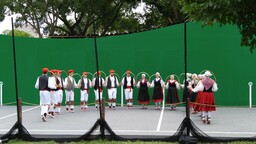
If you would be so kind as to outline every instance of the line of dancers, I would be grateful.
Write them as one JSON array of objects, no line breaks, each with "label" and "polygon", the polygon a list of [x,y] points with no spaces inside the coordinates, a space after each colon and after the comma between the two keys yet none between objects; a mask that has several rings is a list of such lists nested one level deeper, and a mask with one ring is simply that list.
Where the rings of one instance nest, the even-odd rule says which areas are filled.
[{"label": "line of dancers", "polygon": [[[150,83],[149,76],[144,73],[141,74],[141,78],[136,83],[135,77],[131,71],[127,70],[124,77],[119,83],[117,75],[114,70],[110,70],[109,75],[105,79],[101,77],[102,73],[101,71],[97,72],[97,77],[94,77],[91,81],[88,77],[89,72],[83,72],[81,77],[77,83],[74,77],[74,70],[68,70],[68,76],[64,79],[61,78],[62,70],[54,70],[49,71],[48,68],[42,68],[43,75],[38,77],[35,86],[39,90],[41,110],[41,116],[43,121],[46,122],[46,116],[54,117],[55,114],[59,114],[61,109],[60,109],[63,98],[63,92],[65,91],[66,96],[65,103],[67,112],[74,112],[74,88],[80,88],[80,109],[85,112],[88,107],[88,100],[90,87],[94,89],[95,99],[95,108],[99,109],[99,102],[102,98],[104,88],[107,88],[108,98],[108,105],[109,109],[116,110],[117,86],[123,86],[124,93],[128,109],[132,109],[133,103],[133,90],[136,86],[139,90],[138,97],[138,102],[142,105],[142,109],[146,109],[150,101],[149,88],[153,88],[152,100],[156,106],[156,110],[161,110],[161,103],[163,102],[165,89],[167,89],[167,94],[165,99],[171,110],[176,110],[176,105],[180,103],[178,91],[181,88],[187,87],[187,93],[190,97],[192,103],[190,106],[193,113],[200,112],[202,113],[202,119],[204,123],[210,123],[211,117],[211,111],[215,111],[214,92],[218,89],[215,81],[210,78],[212,72],[206,71],[204,75],[187,74],[187,83],[180,84],[179,80],[175,80],[175,75],[170,75],[168,81],[165,83],[161,77],[159,72],[155,72],[155,77]],[[186,99],[186,95],[184,95],[182,101],[184,103]],[[50,72],[51,76],[47,76],[48,72]]]}]

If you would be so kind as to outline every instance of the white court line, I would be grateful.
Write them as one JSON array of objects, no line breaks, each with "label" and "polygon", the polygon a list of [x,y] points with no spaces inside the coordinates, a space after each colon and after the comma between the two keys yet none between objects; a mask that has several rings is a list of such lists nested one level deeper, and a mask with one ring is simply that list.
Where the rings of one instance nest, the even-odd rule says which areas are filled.
[{"label": "white court line", "polygon": [[[17,115],[17,113],[12,114],[6,116],[0,117],[0,120],[13,116]],[[26,110],[24,110],[21,112],[26,112],[40,107],[41,106],[37,106]]]},{"label": "white court line", "polygon": [[163,87],[163,98],[162,105],[162,109],[158,123],[156,131],[158,131],[159,133],[161,126],[163,117],[165,105],[165,92]]}]

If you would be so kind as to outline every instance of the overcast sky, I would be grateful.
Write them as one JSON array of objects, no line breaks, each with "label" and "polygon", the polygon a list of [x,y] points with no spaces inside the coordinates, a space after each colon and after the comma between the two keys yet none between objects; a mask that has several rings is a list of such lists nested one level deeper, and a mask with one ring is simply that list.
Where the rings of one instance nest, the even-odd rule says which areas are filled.
[{"label": "overcast sky", "polygon": [[4,20],[5,21],[0,22],[0,34],[2,34],[4,30],[9,29],[7,30],[11,30],[12,29],[11,24],[11,16],[6,16]]}]

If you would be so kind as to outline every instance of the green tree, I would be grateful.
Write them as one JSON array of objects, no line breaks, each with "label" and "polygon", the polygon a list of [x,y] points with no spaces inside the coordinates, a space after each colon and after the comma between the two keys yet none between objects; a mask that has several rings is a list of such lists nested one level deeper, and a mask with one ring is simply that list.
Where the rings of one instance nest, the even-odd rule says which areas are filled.
[{"label": "green tree", "polygon": [[181,6],[178,2],[177,0],[145,0],[149,13],[146,14],[146,21],[150,21],[151,25],[158,19],[159,22],[157,23],[158,25],[163,26],[179,23],[184,21],[185,17],[185,16],[181,11]]},{"label": "green tree", "polygon": [[7,5],[11,3],[11,0],[1,0],[0,3],[0,22],[4,20],[5,16],[5,15],[9,14],[8,8]]},{"label": "green tree", "polygon": [[[32,37],[30,34],[21,30],[14,30],[14,34],[15,36],[26,37]],[[7,35],[12,35],[12,30],[10,30]]]},{"label": "green tree", "polygon": [[[47,30],[49,33],[49,35],[52,35],[56,32],[62,33],[71,36],[83,36],[87,34],[88,30],[92,27],[93,23],[95,23],[97,27],[97,32],[102,35],[108,33],[112,26],[119,20],[125,17],[125,13],[135,7],[137,3],[132,0],[99,0],[95,1],[89,0],[40,0],[42,1],[34,0],[20,0],[11,2],[7,5],[10,10],[15,13],[20,14],[17,18],[15,25],[18,26],[31,25],[38,35],[42,37],[43,30]],[[64,24],[58,24],[62,22]]]},{"label": "green tree", "polygon": [[182,11],[186,14],[188,15],[189,20],[193,20],[202,22],[205,25],[212,25],[217,22],[218,23],[222,25],[230,24],[235,25],[237,26],[242,36],[241,39],[241,45],[250,47],[251,52],[255,49],[256,43],[256,4],[254,0],[179,0],[179,2],[182,6]]},{"label": "green tree", "polygon": [[12,13],[19,14],[16,21],[15,26],[20,27],[30,25],[39,36],[42,37],[44,32],[48,32],[49,35],[53,35],[56,33],[61,35],[74,36],[84,36],[91,33],[93,29],[92,26],[95,22],[97,34],[104,35],[110,33],[128,33],[162,27],[177,23],[184,21],[185,15],[180,11],[181,7],[177,1],[178,0],[144,0],[145,3],[144,14],[134,12],[133,9],[137,7],[140,3],[140,1],[128,0],[18,0],[14,1],[10,0],[1,0],[0,4],[0,8],[3,12],[2,15],[5,16],[9,8]]}]

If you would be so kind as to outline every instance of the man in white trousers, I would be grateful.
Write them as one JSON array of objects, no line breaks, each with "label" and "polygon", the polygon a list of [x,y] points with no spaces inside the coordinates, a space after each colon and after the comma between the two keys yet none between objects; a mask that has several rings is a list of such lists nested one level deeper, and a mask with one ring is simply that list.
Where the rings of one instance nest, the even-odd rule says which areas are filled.
[{"label": "man in white trousers", "polygon": [[66,111],[69,112],[69,109],[73,114],[74,110],[74,90],[77,86],[75,79],[73,78],[74,70],[71,69],[69,70],[68,71],[69,76],[65,78],[64,84],[66,96]]},{"label": "man in white trousers", "polygon": [[49,113],[48,113],[50,117],[54,118],[55,110],[57,106],[57,98],[56,93],[58,89],[57,90],[58,85],[57,84],[57,79],[56,81],[57,77],[56,76],[57,70],[54,69],[50,71],[52,76],[49,77],[48,86],[50,89],[51,104],[50,106]]},{"label": "man in white trousers", "polygon": [[88,107],[88,102],[89,92],[89,88],[92,87],[92,83],[90,79],[88,77],[87,79],[88,72],[84,72],[82,73],[83,77],[78,81],[78,88],[80,88],[80,108],[82,111],[86,111],[86,110]]},{"label": "man in white trousers", "polygon": [[129,70],[126,71],[126,76],[122,79],[121,86],[122,84],[125,92],[125,96],[127,104],[127,107],[130,109],[132,109],[133,101],[133,89],[135,85],[136,87],[136,83],[134,78],[130,75],[131,73],[131,71]]},{"label": "man in white trousers", "polygon": [[101,72],[99,72],[101,71],[97,72],[98,77],[94,78],[92,83],[93,83],[94,90],[95,96],[95,107],[98,111],[99,105],[99,90],[100,92],[100,100],[102,100],[103,90],[104,80],[101,76]]},{"label": "man in white trousers", "polygon": [[107,86],[108,92],[108,103],[109,109],[113,108],[114,110],[116,107],[116,102],[117,90],[117,86],[119,86],[119,83],[117,77],[113,74],[115,74],[115,71],[113,70],[111,70],[109,71],[110,75],[106,78],[105,83],[106,88]]},{"label": "man in white trousers", "polygon": [[57,70],[57,76],[56,74],[57,80],[56,78],[57,88],[56,94],[57,102],[57,107],[55,112],[56,114],[60,114],[62,101],[63,99],[63,94],[64,86],[63,88],[64,82],[64,81],[61,77],[62,72],[61,70]]},{"label": "man in white trousers", "polygon": [[41,117],[44,123],[45,121],[46,123],[46,118],[48,111],[50,107],[50,92],[48,86],[48,81],[49,77],[47,76],[48,70],[49,72],[48,68],[44,68],[42,69],[43,75],[38,77],[36,82],[35,87],[37,89],[39,89],[40,100],[41,112]]}]

